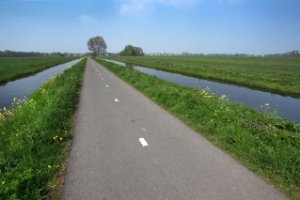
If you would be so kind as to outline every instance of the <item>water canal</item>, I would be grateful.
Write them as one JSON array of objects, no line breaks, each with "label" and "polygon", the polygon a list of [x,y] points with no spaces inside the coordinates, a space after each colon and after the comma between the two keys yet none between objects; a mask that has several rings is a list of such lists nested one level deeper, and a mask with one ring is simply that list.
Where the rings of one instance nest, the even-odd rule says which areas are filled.
[{"label": "water canal", "polygon": [[16,80],[10,81],[0,85],[0,108],[6,107],[10,107],[14,98],[21,99],[29,96],[36,90],[41,87],[41,86],[45,81],[59,73],[63,72],[65,70],[70,66],[76,64],[81,59],[78,59],[62,64],[49,68],[37,73],[21,78]]},{"label": "water canal", "polygon": [[[300,123],[300,99],[292,97],[276,94],[269,92],[261,91],[240,86],[233,85],[229,84],[206,80],[187,76],[175,73],[167,72],[160,70],[138,66],[131,66],[136,70],[149,75],[155,76],[161,79],[169,81],[186,87],[207,89],[208,88],[211,93],[218,96],[226,95],[226,98],[233,102],[238,103],[245,104],[255,108],[261,111],[265,111],[266,109],[271,112],[276,112],[280,116],[284,118],[295,122]],[[126,66],[126,64],[118,61],[106,60],[123,66]]]}]

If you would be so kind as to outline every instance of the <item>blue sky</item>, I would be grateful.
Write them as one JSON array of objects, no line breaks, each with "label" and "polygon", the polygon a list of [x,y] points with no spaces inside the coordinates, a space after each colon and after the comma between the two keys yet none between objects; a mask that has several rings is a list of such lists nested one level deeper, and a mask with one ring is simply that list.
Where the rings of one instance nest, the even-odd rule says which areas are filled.
[{"label": "blue sky", "polygon": [[118,52],[123,49],[126,44],[130,44],[142,47],[145,52],[150,53],[160,52],[177,53],[185,52],[198,53],[244,53],[255,54],[280,53],[300,48],[300,0],[0,0],[0,50],[36,51],[49,52],[57,51],[68,52],[87,52],[86,42],[90,37],[98,35],[103,36],[107,44],[109,52]]}]

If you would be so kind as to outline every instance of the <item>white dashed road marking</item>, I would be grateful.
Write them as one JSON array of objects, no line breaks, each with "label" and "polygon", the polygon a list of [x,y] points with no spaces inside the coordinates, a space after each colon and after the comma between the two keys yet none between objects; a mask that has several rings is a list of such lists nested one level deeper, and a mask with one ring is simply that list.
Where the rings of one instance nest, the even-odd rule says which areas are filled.
[{"label": "white dashed road marking", "polygon": [[119,100],[118,99],[114,99],[115,102],[119,102]]},{"label": "white dashed road marking", "polygon": [[107,88],[110,86],[108,85],[104,86]]},{"label": "white dashed road marking", "polygon": [[143,138],[139,138],[139,140],[143,147],[149,146],[145,139]]},{"label": "white dashed road marking", "polygon": [[141,128],[142,131],[146,131],[146,129],[145,128]]}]

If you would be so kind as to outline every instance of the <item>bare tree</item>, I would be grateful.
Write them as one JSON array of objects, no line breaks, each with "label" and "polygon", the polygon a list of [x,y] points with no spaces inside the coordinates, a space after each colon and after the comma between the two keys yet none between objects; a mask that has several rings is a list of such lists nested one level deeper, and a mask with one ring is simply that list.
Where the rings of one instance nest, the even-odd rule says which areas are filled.
[{"label": "bare tree", "polygon": [[93,37],[89,39],[87,43],[88,49],[94,53],[94,55],[105,55],[107,46],[104,40],[101,36],[95,36],[97,37]]}]

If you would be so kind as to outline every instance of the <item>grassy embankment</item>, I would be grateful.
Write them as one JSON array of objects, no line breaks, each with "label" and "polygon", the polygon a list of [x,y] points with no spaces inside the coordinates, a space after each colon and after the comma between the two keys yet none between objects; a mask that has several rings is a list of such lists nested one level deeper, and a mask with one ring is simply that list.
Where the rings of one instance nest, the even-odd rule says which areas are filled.
[{"label": "grassy embankment", "polygon": [[24,76],[37,72],[50,67],[70,61],[75,59],[75,57],[46,57],[48,58],[42,57],[31,57],[21,58],[17,57],[19,58],[0,58],[0,83],[1,83]]},{"label": "grassy embankment", "polygon": [[48,81],[37,91],[31,96],[27,102],[21,104],[15,100],[15,106],[12,111],[7,110],[0,114],[0,195],[1,199],[45,199],[48,192],[57,186],[56,180],[54,176],[60,169],[61,165],[65,158],[67,146],[70,142],[71,137],[70,132],[73,116],[79,97],[78,93],[83,75],[86,58],[56,77]]},{"label": "grassy embankment", "polygon": [[126,68],[101,60],[96,60],[118,76],[126,81],[164,108],[187,124],[207,137],[211,141],[228,152],[235,158],[252,170],[265,177],[265,179],[276,185],[289,196],[293,199],[300,199],[300,125],[289,122],[267,112],[263,113],[249,107],[243,105],[230,103],[228,100],[210,96],[205,90],[187,88],[141,73],[130,68]]},{"label": "grassy embankment", "polygon": [[206,56],[200,57],[169,56],[146,56],[142,57],[118,57],[113,59],[128,63],[162,70],[184,74],[190,76],[203,78],[245,86],[251,88],[263,90],[296,97],[300,97],[300,58],[270,58],[248,57],[212,57]]}]

